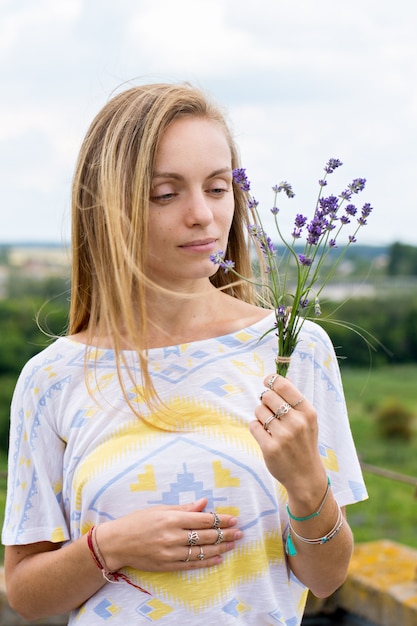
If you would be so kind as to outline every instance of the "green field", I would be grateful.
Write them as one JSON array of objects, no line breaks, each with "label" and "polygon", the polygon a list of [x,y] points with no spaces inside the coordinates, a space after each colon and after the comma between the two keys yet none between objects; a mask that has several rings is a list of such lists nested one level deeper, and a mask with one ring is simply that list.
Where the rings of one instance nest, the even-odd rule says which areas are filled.
[{"label": "green field", "polygon": [[[417,548],[417,535],[416,531],[417,513],[417,394],[415,390],[417,378],[417,365],[379,368],[369,370],[342,368],[342,374],[352,429],[361,462],[393,471],[415,478],[415,485],[406,484],[373,474],[367,471],[364,473],[370,498],[366,501],[348,508],[348,518],[354,532],[356,542],[371,541],[379,539],[390,539]],[[399,404],[407,406],[414,414],[414,432],[410,441],[406,442],[393,438],[386,440],[379,435],[375,417],[375,410],[386,397],[393,397]],[[4,509],[5,491],[5,480],[0,478],[0,509],[2,514]],[[0,472],[6,471],[6,460],[3,454],[0,458]],[[0,561],[4,557],[0,551]]]},{"label": "green field", "polygon": [[[348,508],[348,517],[357,542],[381,539],[391,539],[417,548],[416,522],[417,518],[417,394],[416,389],[417,365],[384,367],[372,370],[343,369],[342,373],[352,429],[360,458],[362,462],[400,473],[415,479],[414,485],[399,482],[365,471],[364,474],[369,494],[369,500]],[[384,439],[379,434],[375,418],[375,409],[387,398],[393,398],[398,404],[406,407],[413,413],[413,435],[409,443],[395,438]]]}]

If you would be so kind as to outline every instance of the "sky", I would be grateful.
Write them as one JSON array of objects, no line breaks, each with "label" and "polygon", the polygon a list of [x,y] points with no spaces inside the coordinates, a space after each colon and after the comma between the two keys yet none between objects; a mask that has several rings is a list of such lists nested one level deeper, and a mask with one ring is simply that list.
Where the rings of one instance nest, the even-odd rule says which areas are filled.
[{"label": "sky", "polygon": [[417,7],[415,0],[350,0],[346,2],[327,0],[101,0],[0,0],[0,243],[30,242],[61,243],[70,239],[70,193],[73,171],[80,144],[92,119],[113,93],[129,86],[150,82],[188,81],[204,89],[226,109],[266,230],[272,229],[273,186],[284,180],[291,183],[296,195],[289,203],[279,203],[281,230],[290,233],[296,212],[312,215],[325,163],[333,157],[344,163],[330,178],[326,192],[338,195],[354,177],[367,178],[366,188],[357,199],[359,207],[369,201],[375,209],[358,235],[360,244],[385,245],[395,242],[417,245],[416,177],[417,173]]}]

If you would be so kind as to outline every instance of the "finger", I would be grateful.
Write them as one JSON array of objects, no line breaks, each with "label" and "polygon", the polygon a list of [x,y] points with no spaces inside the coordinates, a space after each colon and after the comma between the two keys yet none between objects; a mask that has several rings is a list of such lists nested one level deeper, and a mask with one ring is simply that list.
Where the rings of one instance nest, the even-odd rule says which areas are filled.
[{"label": "finger", "polygon": [[227,528],[234,528],[237,524],[237,518],[233,516],[225,514],[215,514],[212,512],[204,512],[202,513],[190,513],[185,520],[183,528],[188,531],[190,529],[197,530],[212,529],[216,527]]},{"label": "finger", "polygon": [[188,531],[184,538],[184,545],[190,546],[213,545],[219,545],[224,542],[228,542],[238,540],[242,538],[243,534],[241,530],[233,528],[224,529],[220,528],[215,529],[205,530],[198,530],[193,529]]},{"label": "finger", "polygon": [[219,563],[222,561],[222,555],[236,547],[234,542],[228,542],[218,546],[193,546],[186,548],[181,548],[181,554],[184,558],[169,565],[168,568],[173,570],[182,569],[188,570],[191,569],[197,569],[205,567],[209,567]]},{"label": "finger", "polygon": [[[271,375],[273,376],[268,376],[264,379],[264,383],[271,391],[280,396],[284,402],[286,402],[293,408],[299,407],[305,400],[304,396],[301,393],[289,379],[279,375]],[[274,409],[270,405],[272,394],[266,393],[262,395],[262,403],[268,403],[272,411]]]},{"label": "finger", "polygon": [[266,437],[270,438],[271,434],[265,430],[261,422],[257,420],[254,420],[249,423],[249,430],[252,435],[258,443],[260,445],[265,443]]},{"label": "finger", "polygon": [[194,502],[176,506],[172,507],[173,509],[194,512],[203,511],[206,507],[208,503],[208,499],[206,498],[200,498],[200,499]]}]

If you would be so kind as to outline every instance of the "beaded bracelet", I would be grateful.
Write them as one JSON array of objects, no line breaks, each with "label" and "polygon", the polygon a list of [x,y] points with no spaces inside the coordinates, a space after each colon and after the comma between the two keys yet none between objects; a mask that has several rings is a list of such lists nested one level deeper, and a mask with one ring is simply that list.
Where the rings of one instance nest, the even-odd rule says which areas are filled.
[{"label": "beaded bracelet", "polygon": [[306,538],[300,535],[295,531],[290,522],[285,548],[287,556],[296,556],[297,552],[291,536],[293,535],[303,542],[312,545],[320,545],[327,543],[339,533],[344,524],[343,515],[340,507],[337,503],[338,513],[336,522],[332,529],[325,535],[317,538]]},{"label": "beaded bracelet", "polygon": [[324,506],[329,494],[331,485],[330,479],[328,476],[327,481],[327,488],[323,499],[317,511],[307,516],[303,517],[298,517],[293,515],[290,511],[288,504],[286,506],[287,512],[289,516],[292,520],[301,522],[309,520],[319,515]]},{"label": "beaded bracelet", "polygon": [[119,571],[109,571],[107,567],[98,545],[96,535],[96,526],[93,525],[89,530],[87,534],[87,543],[90,553],[95,564],[101,571],[104,579],[110,583],[126,582],[137,589],[151,596],[151,593],[132,582],[125,574]]}]

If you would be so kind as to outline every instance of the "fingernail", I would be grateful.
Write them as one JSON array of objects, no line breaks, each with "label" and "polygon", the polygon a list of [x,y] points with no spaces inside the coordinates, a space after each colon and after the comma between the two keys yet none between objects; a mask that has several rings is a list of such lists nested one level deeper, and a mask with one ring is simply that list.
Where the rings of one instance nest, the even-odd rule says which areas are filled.
[{"label": "fingernail", "polygon": [[236,525],[237,521],[237,518],[231,518],[229,521],[229,526],[233,526]]},{"label": "fingernail", "polygon": [[243,535],[242,531],[239,530],[235,532],[234,537],[235,540],[241,539],[243,536]]}]

